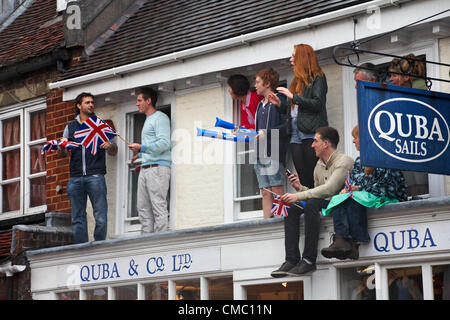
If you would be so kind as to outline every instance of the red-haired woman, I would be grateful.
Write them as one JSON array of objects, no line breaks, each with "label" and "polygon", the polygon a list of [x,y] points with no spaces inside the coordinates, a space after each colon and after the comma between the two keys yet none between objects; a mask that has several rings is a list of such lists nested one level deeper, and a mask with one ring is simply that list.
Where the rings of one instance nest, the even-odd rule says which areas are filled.
[{"label": "red-haired woman", "polygon": [[325,75],[319,65],[316,54],[312,47],[306,44],[294,45],[294,50],[290,59],[291,64],[294,72],[294,78],[289,89],[282,87],[276,88],[279,93],[283,94],[291,101],[290,105],[283,103],[273,94],[269,98],[271,103],[279,107],[279,111],[286,114],[288,123],[287,129],[290,134],[290,148],[295,168],[299,176],[299,179],[302,185],[312,188],[314,187],[313,171],[318,159],[315,154],[312,144],[316,129],[320,127],[328,125],[326,106],[327,83]]}]

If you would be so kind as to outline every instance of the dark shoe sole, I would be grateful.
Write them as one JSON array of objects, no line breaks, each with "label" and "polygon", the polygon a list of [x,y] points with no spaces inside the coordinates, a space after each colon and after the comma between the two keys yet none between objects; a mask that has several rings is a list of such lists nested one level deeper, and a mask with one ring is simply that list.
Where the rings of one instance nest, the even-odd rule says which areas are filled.
[{"label": "dark shoe sole", "polygon": [[286,277],[288,273],[284,271],[273,271],[271,274],[272,277],[277,278]]},{"label": "dark shoe sole", "polygon": [[351,250],[345,251],[339,250],[333,251],[321,249],[321,254],[325,257],[329,259],[334,258],[341,259],[339,260],[344,260],[351,254]]}]

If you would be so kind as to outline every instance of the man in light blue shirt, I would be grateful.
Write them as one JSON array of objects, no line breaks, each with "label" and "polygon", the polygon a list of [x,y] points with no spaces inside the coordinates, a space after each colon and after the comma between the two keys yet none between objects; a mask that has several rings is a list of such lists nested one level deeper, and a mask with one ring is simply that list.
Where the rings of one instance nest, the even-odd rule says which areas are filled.
[{"label": "man in light blue shirt", "polygon": [[136,105],[139,112],[147,115],[141,134],[141,144],[135,143],[129,144],[129,148],[136,153],[131,160],[133,162],[138,158],[142,159],[141,169],[139,174],[137,198],[137,207],[141,224],[141,232],[145,233],[162,232],[168,230],[168,218],[167,199],[170,180],[171,154],[170,121],[169,117],[161,111],[157,111],[155,107],[157,100],[157,92],[150,88],[140,88],[137,93],[137,101]]}]

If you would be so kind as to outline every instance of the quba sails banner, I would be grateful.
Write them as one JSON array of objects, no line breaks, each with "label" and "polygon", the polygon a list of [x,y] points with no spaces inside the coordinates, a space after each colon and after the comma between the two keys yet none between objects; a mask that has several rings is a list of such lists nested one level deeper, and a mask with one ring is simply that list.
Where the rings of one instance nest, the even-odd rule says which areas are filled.
[{"label": "quba sails banner", "polygon": [[449,141],[450,131],[449,127],[450,121],[450,94],[381,84],[372,82],[358,81],[358,115],[361,163],[366,166],[390,168],[402,170],[417,171],[441,174],[450,174],[450,154]]}]

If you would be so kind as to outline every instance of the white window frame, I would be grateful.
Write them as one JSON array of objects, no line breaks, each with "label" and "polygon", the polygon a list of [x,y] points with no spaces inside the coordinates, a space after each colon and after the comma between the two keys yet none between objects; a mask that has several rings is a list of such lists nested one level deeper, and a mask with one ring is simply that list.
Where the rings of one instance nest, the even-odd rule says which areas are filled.
[{"label": "white window frame", "polygon": [[[20,145],[12,146],[4,148],[0,148],[1,153],[20,148],[20,157],[21,161],[20,172],[20,177],[15,178],[3,181],[3,176],[0,176],[0,186],[6,182],[9,183],[20,181],[20,209],[15,211],[3,212],[0,215],[0,220],[5,220],[22,216],[27,215],[39,214],[47,211],[47,204],[31,208],[29,195],[30,191],[30,180],[34,178],[45,177],[48,171],[41,172],[34,174],[30,174],[30,156],[29,147],[34,145],[41,144],[46,142],[46,138],[39,139],[31,142],[29,139],[30,135],[30,113],[46,109],[46,104],[44,99],[38,99],[28,103],[16,105],[6,108],[0,114],[0,139],[3,139],[2,121],[8,119],[16,117],[20,117]],[[1,193],[0,198],[0,210],[2,210],[3,195]],[[0,154],[0,168],[3,168],[3,158]]]},{"label": "white window frame", "polygon": [[[263,210],[258,210],[242,212],[240,210],[240,202],[245,200],[262,199],[261,194],[252,196],[242,197],[238,197],[237,193],[238,187],[238,183],[236,157],[236,144],[229,143],[224,145],[224,222],[229,223],[239,221],[254,219],[263,219]],[[222,120],[233,122],[233,112],[234,108],[233,101],[230,94],[228,92],[228,86],[225,82],[223,85],[224,95],[224,119]],[[278,69],[280,77],[280,82],[286,80],[288,85],[293,81],[293,74],[290,68]],[[294,170],[293,164],[289,150],[287,150],[286,159],[287,168]],[[287,192],[293,192],[293,190],[287,182],[285,186]],[[252,86],[255,84],[251,82],[250,85]],[[230,186],[234,186],[231,190]],[[240,110],[236,111],[240,113]]]},{"label": "white window frame", "polygon": [[[355,84],[353,74],[354,68],[346,67],[342,67],[343,98],[344,114],[344,146],[346,154],[353,158],[357,157],[358,153],[353,146],[351,132],[354,126],[358,123],[358,119]],[[407,46],[389,46],[382,48],[373,48],[372,51],[378,51],[399,56],[403,56],[407,54],[412,53],[416,55],[425,55],[428,61],[439,61],[439,48],[437,40],[426,40],[415,42]],[[428,179],[429,193],[431,197],[438,197],[446,195],[446,189],[445,176],[434,174],[428,174]],[[369,57],[361,55],[360,64],[369,62],[376,65],[386,63],[391,61],[392,57]],[[427,64],[427,75],[435,78],[439,78],[439,69],[437,65]],[[440,81],[433,81],[432,86],[432,91],[440,91]]]}]

